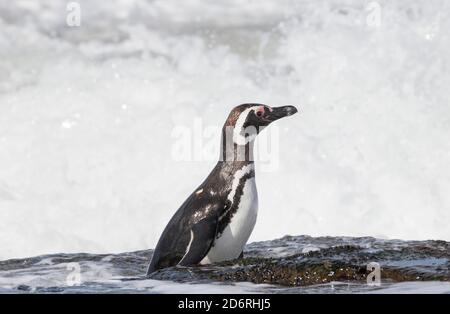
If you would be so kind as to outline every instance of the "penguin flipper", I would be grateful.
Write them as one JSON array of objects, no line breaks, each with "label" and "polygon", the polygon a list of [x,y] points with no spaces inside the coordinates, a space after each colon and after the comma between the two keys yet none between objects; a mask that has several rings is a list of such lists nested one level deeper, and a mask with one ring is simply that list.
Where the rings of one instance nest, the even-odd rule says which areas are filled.
[{"label": "penguin flipper", "polygon": [[192,227],[191,232],[191,239],[185,254],[178,264],[182,266],[186,266],[195,265],[199,263],[206,256],[214,242],[217,232],[218,220],[216,216],[211,216],[203,219],[198,222]]}]

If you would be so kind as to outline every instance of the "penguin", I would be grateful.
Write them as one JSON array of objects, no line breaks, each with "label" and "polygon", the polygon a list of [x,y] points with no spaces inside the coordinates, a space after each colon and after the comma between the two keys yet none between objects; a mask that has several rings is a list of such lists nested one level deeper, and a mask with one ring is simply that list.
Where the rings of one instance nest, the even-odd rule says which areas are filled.
[{"label": "penguin", "polygon": [[185,201],[172,217],[160,237],[147,270],[147,276],[160,269],[175,266],[188,266],[209,264],[238,258],[243,256],[243,249],[252,232],[256,222],[258,207],[258,198],[255,179],[255,164],[253,158],[253,147],[256,136],[271,123],[281,118],[293,115],[298,111],[294,106],[271,107],[263,104],[252,103],[239,105],[232,109],[222,128],[220,156],[219,161],[205,180]]}]

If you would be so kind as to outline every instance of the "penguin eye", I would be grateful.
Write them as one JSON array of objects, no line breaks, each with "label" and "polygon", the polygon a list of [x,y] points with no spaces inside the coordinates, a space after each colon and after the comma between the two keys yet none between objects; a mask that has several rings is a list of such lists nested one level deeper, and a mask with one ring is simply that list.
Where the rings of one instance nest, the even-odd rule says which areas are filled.
[{"label": "penguin eye", "polygon": [[263,117],[262,116],[264,112],[264,108],[261,108],[256,111],[256,115],[259,117]]}]

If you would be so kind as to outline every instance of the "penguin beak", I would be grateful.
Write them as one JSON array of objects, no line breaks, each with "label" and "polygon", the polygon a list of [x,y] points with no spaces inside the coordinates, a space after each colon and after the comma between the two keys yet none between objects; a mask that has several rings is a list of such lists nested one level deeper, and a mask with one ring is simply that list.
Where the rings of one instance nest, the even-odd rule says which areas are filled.
[{"label": "penguin beak", "polygon": [[270,111],[266,115],[265,119],[271,122],[278,120],[278,119],[293,115],[293,114],[297,113],[298,110],[293,106],[282,106],[280,107],[272,107]]}]

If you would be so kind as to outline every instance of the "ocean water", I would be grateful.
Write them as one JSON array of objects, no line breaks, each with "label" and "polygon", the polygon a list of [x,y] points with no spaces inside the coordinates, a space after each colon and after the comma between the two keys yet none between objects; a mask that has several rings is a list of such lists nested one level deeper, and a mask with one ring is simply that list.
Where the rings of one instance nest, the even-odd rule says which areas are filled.
[{"label": "ocean water", "polygon": [[[119,253],[153,248],[171,215],[214,166],[219,139],[213,128],[221,125],[233,106],[246,102],[259,102],[271,105],[295,104],[300,113],[275,125],[277,149],[266,161],[257,162],[257,183],[259,191],[259,217],[250,241],[274,239],[289,234],[368,236],[382,238],[450,240],[450,167],[450,110],[448,94],[450,83],[450,4],[447,0],[379,1],[374,4],[360,0],[320,1],[149,1],[80,1],[81,26],[68,27],[66,1],[21,1],[0,1],[0,260],[58,253]],[[177,127],[191,130],[192,152],[180,161],[174,153]],[[194,129],[197,122],[202,124],[200,131]]]},{"label": "ocean water", "polygon": [[[158,271],[147,278],[145,272],[154,250],[147,250],[115,254],[88,254],[84,253],[70,254],[51,254],[22,259],[13,259],[0,261],[0,293],[205,293],[209,294],[222,293],[293,293],[297,294],[320,293],[346,294],[351,293],[450,293],[450,242],[440,241],[417,241],[385,240],[368,237],[330,237],[288,236],[279,239],[250,243],[244,251],[244,259],[213,265],[194,267],[173,267]],[[367,284],[367,278],[372,270],[367,270],[367,266],[371,261],[379,264],[378,285]]]}]

